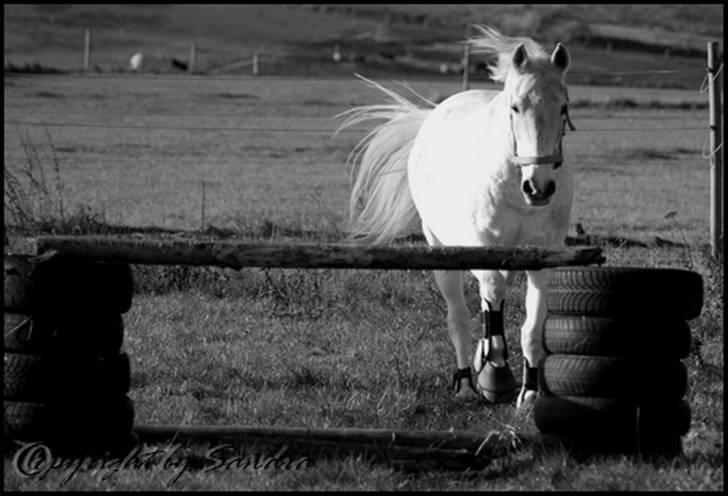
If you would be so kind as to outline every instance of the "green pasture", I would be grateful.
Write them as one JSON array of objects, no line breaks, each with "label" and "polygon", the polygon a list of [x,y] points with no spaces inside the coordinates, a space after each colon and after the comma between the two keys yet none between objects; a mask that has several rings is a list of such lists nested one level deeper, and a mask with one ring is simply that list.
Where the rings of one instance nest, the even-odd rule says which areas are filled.
[{"label": "green pasture", "polygon": [[[136,290],[133,308],[125,315],[125,349],[132,359],[132,390],[137,423],[383,428],[487,431],[509,427],[536,440],[532,418],[518,416],[512,406],[456,405],[449,389],[455,360],[445,327],[445,307],[428,271],[391,271],[246,269],[239,271],[135,266]],[[110,225],[195,230],[212,226],[252,239],[297,240],[280,232],[316,231],[320,239],[339,239],[346,230],[349,175],[346,158],[364,131],[333,135],[339,123],[332,117],[354,105],[376,102],[378,95],[357,80],[314,80],[273,78],[121,77],[67,76],[5,77],[5,167],[22,180],[31,163],[44,169],[45,194],[26,200],[35,217],[59,218],[61,202],[67,219],[87,218]],[[723,265],[709,258],[708,196],[709,168],[702,155],[707,133],[707,94],[696,91],[641,90],[622,88],[570,87],[571,117],[578,130],[566,136],[564,148],[567,164],[577,169],[573,222],[589,233],[628,241],[602,245],[609,265],[680,267],[700,272],[705,284],[705,302],[701,316],[691,322],[694,343],[687,359],[692,425],[684,440],[684,457],[653,463],[625,456],[576,456],[563,447],[532,442],[480,471],[410,473],[364,458],[346,457],[316,462],[302,471],[191,471],[169,486],[170,470],[126,470],[105,478],[103,472],[81,472],[61,487],[61,473],[42,479],[21,477],[6,457],[4,486],[16,490],[431,490],[723,490]],[[523,319],[524,277],[519,275],[510,289],[505,316],[512,365],[520,372],[519,328]],[[416,81],[411,86],[428,99],[438,100],[459,90],[460,83]],[[474,341],[479,331],[476,283],[469,279],[468,300]],[[15,221],[6,209],[5,225]],[[649,246],[632,246],[631,239]]]}]

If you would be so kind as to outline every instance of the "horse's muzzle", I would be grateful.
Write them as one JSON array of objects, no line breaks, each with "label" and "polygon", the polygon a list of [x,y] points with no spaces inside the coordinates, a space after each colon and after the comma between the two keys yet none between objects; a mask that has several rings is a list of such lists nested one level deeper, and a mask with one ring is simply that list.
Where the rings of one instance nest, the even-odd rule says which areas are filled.
[{"label": "horse's muzzle", "polygon": [[542,206],[548,204],[555,191],[556,187],[555,182],[552,180],[547,183],[544,187],[538,188],[534,182],[530,179],[523,182],[522,188],[526,201],[533,206]]}]

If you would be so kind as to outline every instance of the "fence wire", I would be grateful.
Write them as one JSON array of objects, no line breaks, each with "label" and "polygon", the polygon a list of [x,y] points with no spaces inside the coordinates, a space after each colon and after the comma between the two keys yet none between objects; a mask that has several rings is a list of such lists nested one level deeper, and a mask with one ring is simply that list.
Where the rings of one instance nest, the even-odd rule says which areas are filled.
[{"label": "fence wire", "polygon": [[[5,125],[42,127],[120,129],[150,131],[156,130],[173,131],[190,131],[223,132],[227,131],[250,132],[291,133],[334,133],[337,129],[319,128],[285,128],[263,127],[213,126],[180,126],[158,125],[151,126],[143,125],[67,123],[56,122],[15,121],[5,121]],[[618,127],[594,128],[578,128],[575,132],[579,133],[586,132],[652,132],[698,130],[705,130],[705,127],[689,126],[667,126],[658,128]],[[339,132],[360,133],[366,130],[353,128],[342,130]]]},{"label": "fence wire", "polygon": [[[15,114],[20,114],[23,116],[59,116],[63,117],[70,116],[96,117],[105,119],[112,118],[126,118],[130,117],[153,118],[205,118],[209,117],[220,118],[248,118],[249,116],[241,112],[235,113],[224,112],[220,113],[211,112],[202,114],[198,113],[135,112],[116,113],[110,112],[93,112],[71,111],[58,112],[48,111],[29,111],[22,109],[9,109],[5,108],[5,117]],[[662,115],[657,115],[653,116],[640,114],[640,120],[657,120],[661,121],[678,120],[684,121],[686,118],[667,118]],[[312,118],[319,118],[324,119],[323,117],[311,116],[282,115],[275,117],[285,119]],[[629,116],[610,116],[610,121],[633,121],[635,117]],[[301,106],[301,103],[287,102],[276,103],[276,106]],[[340,107],[344,109],[350,108],[344,104],[336,104],[331,107]],[[697,120],[697,118],[686,119],[689,120]],[[669,106],[667,110],[673,110]]]},{"label": "fence wire", "polygon": [[[35,111],[6,109],[5,118],[5,126],[127,130],[142,133],[159,131],[198,132],[205,133],[214,132],[265,133],[277,134],[282,133],[310,133],[335,135],[338,126],[327,127],[271,126],[207,125],[209,126],[161,124],[121,124],[106,122],[72,122],[19,119],[15,115],[38,116],[98,118],[106,120],[110,118],[208,118],[249,118],[238,113],[167,113],[133,112],[118,113],[73,111],[69,112]],[[328,77],[324,78],[272,76],[252,76],[150,75],[128,73],[120,74],[99,74],[73,73],[57,75],[61,79],[77,78],[107,80],[112,79],[139,79],[151,81],[163,80],[184,81],[234,81],[238,82],[283,81],[312,81],[316,82],[337,81],[349,81],[353,84],[361,82],[350,77]],[[686,119],[669,119],[662,116],[656,116],[649,119],[658,120],[664,125],[652,127],[620,126],[596,127],[578,126],[576,133],[653,133],[691,131],[708,131],[706,126],[698,125],[665,125],[669,120],[679,120],[684,123]],[[675,74],[687,71],[674,69],[612,72],[588,71],[577,72],[572,75],[604,75],[619,76],[630,75]],[[707,74],[700,85],[699,92],[703,93],[709,77],[717,78],[722,68],[722,64],[715,74]],[[278,119],[324,118],[312,116],[285,116],[274,116]],[[367,129],[349,128],[339,132],[352,134],[365,132]],[[609,120],[620,121],[633,121],[634,117],[611,116]],[[296,102],[281,102],[274,105],[291,106],[302,105]],[[446,80],[427,78],[427,82],[445,82]],[[331,103],[331,106],[347,107],[345,103]],[[417,78],[407,78],[411,81],[417,81]],[[710,156],[703,152],[705,159]],[[45,76],[32,74],[31,76]]]},{"label": "fence wire", "polygon": [[[17,72],[19,73],[6,73],[6,76],[31,77],[54,77],[70,79],[127,80],[134,79],[152,81],[205,82],[232,81],[246,83],[251,83],[259,81],[324,82],[336,81],[341,82],[349,82],[359,84],[359,80],[353,79],[350,75],[332,76],[294,76],[254,75],[250,74],[244,75],[224,76],[216,75],[179,73],[181,74],[147,74],[128,72],[105,74],[81,72],[75,72],[51,74]],[[568,73],[568,77],[599,76],[610,77],[681,74],[692,73],[703,73],[704,69],[694,68],[696,69],[659,69],[655,70],[610,72],[604,71],[577,71]],[[446,76],[408,76],[406,81],[415,82],[426,82],[439,81],[443,82],[454,81]],[[488,76],[474,74],[470,74],[470,82],[483,82],[492,83]]]}]

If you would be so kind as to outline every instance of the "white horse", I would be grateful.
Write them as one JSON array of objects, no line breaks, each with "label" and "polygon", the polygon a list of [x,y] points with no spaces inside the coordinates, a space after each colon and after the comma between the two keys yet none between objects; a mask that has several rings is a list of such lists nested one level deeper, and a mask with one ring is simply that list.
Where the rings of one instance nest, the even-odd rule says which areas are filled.
[{"label": "white horse", "polygon": [[[479,26],[480,36],[469,40],[475,52],[497,54],[497,61],[490,67],[492,80],[503,83],[502,91],[471,90],[457,93],[437,105],[417,95],[423,102],[419,105],[371,81],[365,80],[391,98],[388,104],[362,106],[348,110],[342,128],[371,120],[383,120],[352,151],[351,233],[356,238],[371,243],[386,243],[420,228],[430,246],[474,246],[563,245],[568,229],[573,196],[572,170],[562,159],[561,142],[568,119],[565,74],[571,62],[566,48],[559,43],[550,55],[532,39],[508,37],[491,28]],[[491,402],[509,402],[516,394],[517,385],[507,361],[508,354],[503,334],[503,304],[510,276],[507,270],[471,270],[480,285],[483,338],[479,340],[472,362],[478,379],[474,385],[470,368],[471,349],[470,318],[464,295],[463,271],[434,271],[436,283],[447,304],[448,332],[455,350],[458,369],[453,376],[454,395],[464,399],[484,397]],[[516,406],[532,405],[537,393],[536,368],[543,354],[540,336],[547,311],[545,300],[549,271],[527,271],[526,319],[521,329],[521,343],[524,357],[522,386]]]}]

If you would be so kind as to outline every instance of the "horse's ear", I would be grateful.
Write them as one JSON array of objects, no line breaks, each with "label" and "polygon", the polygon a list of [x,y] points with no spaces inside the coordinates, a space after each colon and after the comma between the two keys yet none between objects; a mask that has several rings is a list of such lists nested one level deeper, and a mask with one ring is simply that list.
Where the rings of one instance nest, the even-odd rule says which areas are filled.
[{"label": "horse's ear", "polygon": [[566,71],[569,67],[570,63],[570,56],[567,49],[560,43],[558,43],[551,56],[551,61],[562,73]]},{"label": "horse's ear", "polygon": [[515,50],[513,54],[513,58],[512,61],[513,65],[516,69],[520,69],[524,67],[528,59],[526,50],[524,45],[520,44]]}]

